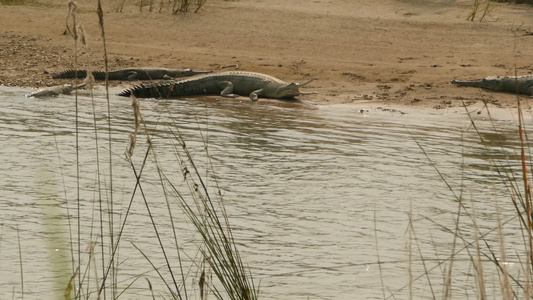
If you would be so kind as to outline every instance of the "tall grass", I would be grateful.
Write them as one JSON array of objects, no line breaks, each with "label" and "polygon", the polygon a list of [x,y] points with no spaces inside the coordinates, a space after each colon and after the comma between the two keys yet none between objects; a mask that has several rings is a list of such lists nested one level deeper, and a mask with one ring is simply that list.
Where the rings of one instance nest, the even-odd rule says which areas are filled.
[{"label": "tall grass", "polygon": [[21,289],[21,293],[22,299],[24,296],[24,276],[23,261],[22,250],[20,240],[20,233],[17,226],[17,238],[19,254],[19,265],[20,271]]},{"label": "tall grass", "polygon": [[[201,236],[204,245],[200,249],[204,259],[215,274],[222,289],[215,284],[208,287],[213,294],[218,299],[258,299],[258,290],[255,286],[252,276],[244,265],[234,238],[227,213],[225,209],[220,190],[214,194],[219,196],[213,200],[206,181],[202,176],[199,168],[196,164],[192,154],[179,130],[177,125],[172,133],[179,146],[175,148],[178,161],[192,196],[192,204],[170,179],[163,174],[164,182],[168,184],[170,190],[177,200],[183,211]],[[206,281],[202,279],[200,286],[201,290]],[[202,278],[205,278],[205,270],[202,270]]]},{"label": "tall grass", "polygon": [[[258,299],[259,290],[253,277],[242,259],[221,194],[218,190],[209,188],[210,177],[204,174],[176,123],[167,128],[175,142],[173,149],[177,166],[174,170],[180,170],[185,189],[163,167],[170,162],[160,162],[157,153],[158,143],[151,137],[156,128],[149,128],[143,117],[141,107],[137,99],[132,98],[132,108],[133,130],[127,152],[126,159],[130,165],[135,184],[129,194],[130,198],[120,220],[115,219],[115,203],[113,172],[116,157],[113,145],[112,115],[108,84],[106,79],[107,143],[108,181],[100,176],[103,168],[99,163],[106,160],[100,153],[102,136],[97,129],[99,125],[93,109],[94,147],[97,164],[97,193],[98,231],[87,240],[83,240],[81,187],[79,180],[82,166],[80,162],[79,106],[77,90],[75,94],[76,160],[77,187],[76,206],[76,224],[70,243],[73,263],[69,282],[65,282],[65,299],[118,298],[139,278],[143,277],[142,273],[125,287],[119,288],[119,276],[121,265],[119,255],[128,222],[132,222],[130,212],[136,195],[140,194],[158,244],[154,246],[132,241],[133,247],[140,253],[158,276],[159,281],[155,284],[145,276],[147,288],[153,298],[160,294],[169,299],[190,299],[195,292],[188,290],[186,282],[194,273],[199,274],[196,287],[201,299],[206,299],[210,293],[217,299]],[[532,167],[527,154],[529,149],[520,98],[518,98],[519,126],[518,135],[520,139],[522,186],[518,186],[517,178],[506,165],[495,165],[509,191],[509,199],[516,210],[516,218],[509,220],[496,219],[493,231],[499,232],[499,250],[494,248],[477,225],[475,209],[466,207],[462,192],[456,195],[452,186],[441,175],[457,202],[457,211],[453,228],[445,228],[453,237],[451,252],[447,260],[432,267],[430,260],[425,257],[418,242],[416,225],[409,215],[409,278],[408,283],[410,299],[414,297],[413,284],[420,278],[425,277],[432,293],[429,297],[437,298],[437,285],[429,276],[430,272],[443,264],[447,264],[443,274],[442,298],[451,300],[455,257],[462,251],[467,251],[476,277],[478,298],[486,299],[489,284],[484,274],[487,267],[494,267],[500,276],[499,287],[504,299],[516,298],[519,294],[526,298],[531,298],[531,265],[533,261],[531,226],[531,198],[529,173]],[[182,242],[175,224],[173,204],[177,204],[201,239],[197,249],[202,256],[192,264],[197,272],[190,271],[182,260]],[[506,266],[504,226],[516,220],[520,222],[524,243],[524,250],[520,255],[523,274],[520,278],[510,274]],[[74,40],[75,65],[74,70],[78,69],[78,46],[86,47],[82,26],[76,21],[76,5],[69,1],[69,17],[66,24]],[[156,200],[146,194],[144,176],[149,164],[156,168],[161,194]],[[152,214],[152,204],[163,199],[167,205],[168,223],[161,223]],[[98,0],[98,15],[104,51],[103,63],[107,74],[107,55],[104,16],[100,0]],[[463,233],[463,213],[474,227],[475,240],[468,240]],[[411,265],[419,255],[425,273],[418,276],[412,273]],[[23,254],[19,241],[19,249],[22,295],[24,295]],[[147,141],[143,152],[137,157],[136,147],[142,138]],[[159,249],[162,257],[154,257],[145,250],[149,247]],[[161,228],[167,226],[172,229],[172,238],[162,236]],[[175,251],[178,257],[178,261],[173,261],[168,254]],[[157,259],[165,260],[163,268],[155,263]],[[381,260],[377,246],[377,261],[381,271]],[[387,298],[385,286],[381,282],[383,298]],[[173,240],[171,246],[165,245],[164,238]],[[471,118],[473,129],[477,131],[475,120]],[[206,158],[209,144],[205,140]],[[420,146],[425,156],[431,161],[430,157]],[[100,247],[98,261],[96,244]],[[375,240],[378,245],[378,236],[375,230]],[[99,104],[93,99],[93,108]],[[486,143],[479,133],[482,145]],[[140,158],[140,162],[136,165],[135,158]],[[211,279],[210,273],[215,275],[215,280]],[[162,285],[165,290],[157,290]]]},{"label": "tall grass", "polygon": [[[455,214],[455,228],[448,228],[427,219],[453,236],[451,251],[446,259],[431,267],[426,266],[426,260],[421,252],[417,253],[422,261],[424,272],[418,276],[412,273],[411,265],[415,255],[412,243],[418,243],[411,215],[409,218],[409,283],[402,288],[409,288],[409,294],[412,298],[412,285],[422,277],[427,277],[433,298],[454,299],[453,293],[454,263],[461,252],[465,252],[469,258],[470,269],[473,270],[476,288],[475,297],[479,299],[487,299],[489,294],[498,295],[502,299],[512,299],[519,298],[530,299],[533,286],[531,279],[532,275],[533,251],[532,226],[530,177],[533,172],[533,167],[522,105],[522,98],[517,94],[517,107],[518,125],[515,137],[519,142],[520,169],[513,168],[511,160],[497,161],[492,161],[493,166],[508,194],[508,206],[514,207],[515,215],[507,219],[502,219],[501,204],[495,206],[496,216],[492,229],[485,232],[478,226],[475,203],[471,203],[467,206],[461,183],[459,194],[447,180],[421,144],[415,140],[421,151],[433,167],[449,190],[457,203],[458,210]],[[512,223],[519,224],[522,238],[521,242],[522,250],[512,254],[518,258],[519,272],[510,272],[508,266],[508,255],[504,227]],[[470,119],[471,124],[470,129],[475,132],[487,153],[494,153],[494,146],[484,139],[482,130],[477,126],[477,122],[465,103],[463,103],[466,113]],[[429,273],[445,263],[446,267],[442,272],[443,282],[441,298],[429,282]],[[488,114],[490,123],[494,132],[498,133],[498,128],[491,115],[488,105],[484,102],[484,109]],[[499,278],[496,282],[486,276],[487,268],[495,271]],[[489,234],[496,233],[497,245],[488,239]],[[487,189],[487,199],[492,193]],[[502,147],[499,152],[506,153]],[[493,293],[496,287],[499,293]],[[386,299],[394,296],[394,292]]]},{"label": "tall grass", "polygon": [[[95,225],[97,229],[94,233],[91,226],[88,240],[83,239],[86,235],[82,221],[83,215],[80,176],[83,166],[80,162],[79,100],[77,90],[75,96],[75,133],[77,192],[75,204],[76,224],[72,227],[69,219],[72,271],[69,282],[65,283],[65,299],[89,299],[94,295],[97,299],[118,298],[125,293],[142,274],[124,287],[119,287],[119,275],[122,267],[119,255],[127,225],[131,220],[130,215],[134,200],[140,195],[153,230],[161,256],[153,257],[145,250],[147,246],[142,242],[132,242],[132,246],[140,253],[158,276],[160,281],[156,286],[164,286],[166,290],[155,290],[151,280],[146,278],[148,290],[154,299],[156,294],[165,294],[172,299],[190,299],[195,291],[188,290],[186,282],[192,274],[201,274],[197,289],[201,299],[207,299],[210,293],[218,299],[257,299],[258,292],[250,273],[241,259],[220,194],[213,199],[207,183],[211,179],[202,177],[194,159],[176,125],[170,129],[179,145],[174,146],[178,164],[185,164],[178,168],[190,170],[182,174],[187,182],[187,191],[182,190],[167,176],[158,160],[150,130],[144,121],[138,99],[132,98],[133,115],[133,131],[130,137],[130,145],[126,152],[126,160],[130,165],[135,183],[125,210],[121,214],[120,222],[116,219],[113,172],[115,161],[113,144],[112,115],[109,96],[107,51],[103,9],[100,0],[97,0],[97,12],[104,53],[102,58],[106,74],[105,105],[106,117],[104,127],[107,132],[107,178],[102,177],[106,158],[100,154],[102,146],[97,115],[95,108],[99,105],[91,93],[94,136],[94,152],[96,159],[96,188]],[[198,261],[193,261],[195,272],[185,267],[181,257],[182,248],[173,215],[173,204],[178,204],[203,241],[197,250],[202,255]],[[152,204],[162,199],[151,199],[145,193],[143,176],[148,165],[155,166],[160,182],[162,197],[166,203],[169,220],[168,224],[157,220],[152,213]],[[82,26],[76,19],[77,5],[71,0],[68,5],[67,30],[74,40],[74,69],[78,70],[78,47],[82,46],[87,54],[89,50]],[[134,158],[139,135],[146,137],[145,150],[138,165]],[[169,226],[173,230],[172,246],[166,245],[160,228]],[[154,262],[161,259],[165,262],[164,270]],[[177,253],[177,261],[170,258],[169,251]],[[206,0],[196,2],[199,8]],[[210,273],[215,273],[215,280],[211,279]]]}]

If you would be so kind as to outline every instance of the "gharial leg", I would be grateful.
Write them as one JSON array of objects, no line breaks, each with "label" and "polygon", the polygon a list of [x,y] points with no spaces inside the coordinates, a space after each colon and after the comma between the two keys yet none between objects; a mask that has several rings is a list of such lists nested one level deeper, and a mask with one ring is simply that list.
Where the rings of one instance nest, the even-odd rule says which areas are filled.
[{"label": "gharial leg", "polygon": [[260,90],[253,91],[249,96],[249,98],[253,101],[257,101],[262,91],[262,89],[258,89]]},{"label": "gharial leg", "polygon": [[219,87],[223,89],[220,94],[223,97],[228,97],[233,98],[238,97],[238,95],[233,93],[234,86],[232,82],[228,81],[221,81],[217,83]]}]

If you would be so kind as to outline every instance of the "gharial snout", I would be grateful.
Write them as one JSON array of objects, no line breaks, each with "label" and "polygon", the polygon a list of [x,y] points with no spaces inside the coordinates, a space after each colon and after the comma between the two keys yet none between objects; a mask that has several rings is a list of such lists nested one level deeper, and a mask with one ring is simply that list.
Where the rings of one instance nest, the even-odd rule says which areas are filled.
[{"label": "gharial snout", "polygon": [[291,83],[291,89],[296,93],[298,93],[294,96],[301,95],[318,94],[319,93],[314,91],[312,92],[304,92],[299,90],[299,88],[312,82],[316,80],[318,80],[318,78],[314,77],[316,78],[311,78],[311,79],[303,83]]}]

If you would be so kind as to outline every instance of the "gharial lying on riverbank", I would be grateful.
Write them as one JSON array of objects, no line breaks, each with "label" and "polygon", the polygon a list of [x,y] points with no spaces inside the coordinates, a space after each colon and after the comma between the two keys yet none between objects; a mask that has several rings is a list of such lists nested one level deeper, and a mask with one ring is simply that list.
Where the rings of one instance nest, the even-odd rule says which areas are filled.
[{"label": "gharial lying on riverbank", "polygon": [[120,96],[128,96],[133,95],[140,98],[168,98],[184,96],[201,95],[219,95],[223,97],[227,97],[248,96],[251,100],[255,101],[261,98],[286,99],[290,99],[300,95],[315,94],[318,92],[302,92],[298,88],[305,85],[316,79],[315,78],[303,83],[287,83],[275,77],[259,73],[240,71],[230,71],[212,74],[201,75],[180,81],[164,81],[156,83],[139,85],[125,90],[118,94]]},{"label": "gharial lying on riverbank", "polygon": [[493,91],[514,93],[521,94],[525,94],[533,97],[533,75],[526,75],[524,76],[500,76],[487,77],[480,80],[466,81],[461,81],[455,80],[451,81],[452,84],[456,84],[458,86],[477,87]]},{"label": "gharial lying on riverbank", "polygon": [[[108,72],[108,80],[169,80],[178,77],[186,77],[201,74],[211,73],[213,71],[194,71],[190,69],[179,69],[157,68],[127,68]],[[87,77],[87,70],[67,70],[52,76],[55,79],[77,78],[82,79]],[[91,71],[92,74],[95,80],[105,80],[105,71]]]},{"label": "gharial lying on riverbank", "polygon": [[54,97],[63,94],[67,95],[69,94],[76,89],[82,88],[87,84],[85,83],[81,83],[83,84],[76,85],[66,84],[48,87],[39,89],[26,95],[26,97],[31,98],[29,97],[37,98]]}]

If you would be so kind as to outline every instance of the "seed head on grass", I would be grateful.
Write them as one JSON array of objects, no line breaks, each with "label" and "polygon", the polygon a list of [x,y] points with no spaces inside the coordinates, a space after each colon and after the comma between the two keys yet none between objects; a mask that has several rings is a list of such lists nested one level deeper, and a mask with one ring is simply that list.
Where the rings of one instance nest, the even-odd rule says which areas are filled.
[{"label": "seed head on grass", "polygon": [[133,95],[131,96],[132,100],[132,103],[134,119],[134,132],[129,135],[130,141],[129,147],[128,148],[126,152],[126,158],[129,162],[130,161],[137,143],[137,135],[139,131],[142,120],[142,116],[140,111],[140,107],[138,99]]},{"label": "seed head on grass", "polygon": [[135,133],[137,133],[140,127],[141,122],[142,120],[142,116],[140,110],[139,102],[137,98],[136,97],[132,95],[132,104],[134,115],[134,126]]},{"label": "seed head on grass", "polygon": [[133,154],[137,141],[137,136],[135,133],[131,133],[129,136],[130,140],[130,143],[128,148],[126,152],[126,159],[129,161],[131,161],[131,156],[132,158]]},{"label": "seed head on grass", "polygon": [[[72,0],[68,2],[68,14],[66,20],[66,26],[67,32],[75,39],[73,40],[77,40],[77,35],[76,28],[75,23],[76,25],[76,16],[77,4],[73,1]],[[72,19],[72,25],[70,25],[71,21]]]}]

